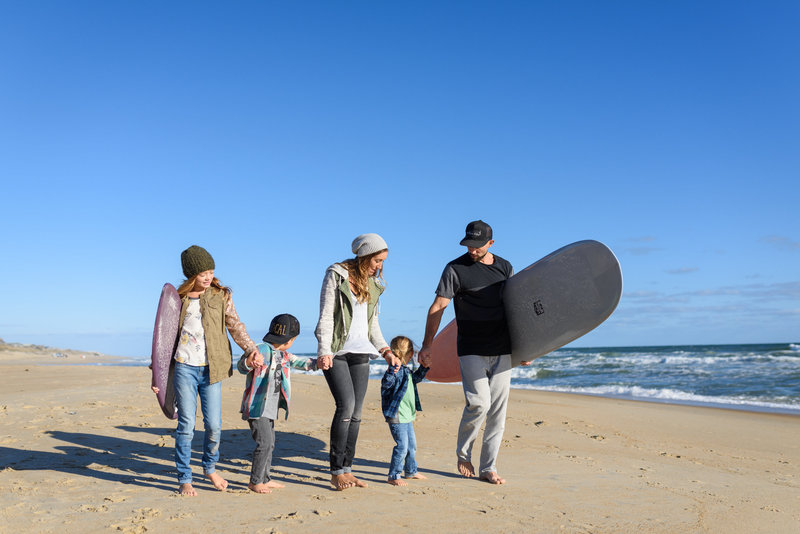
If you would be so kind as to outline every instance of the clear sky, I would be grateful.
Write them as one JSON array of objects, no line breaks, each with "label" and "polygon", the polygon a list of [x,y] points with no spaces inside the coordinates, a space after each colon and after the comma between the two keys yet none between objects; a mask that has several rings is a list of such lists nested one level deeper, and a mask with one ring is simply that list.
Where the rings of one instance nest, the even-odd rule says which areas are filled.
[{"label": "clear sky", "polygon": [[289,312],[299,317],[303,332],[294,349],[314,352],[319,290],[326,266],[351,256],[350,241],[359,233],[379,232],[389,244],[381,322],[386,337],[403,334],[421,342],[425,316],[444,264],[465,251],[458,244],[468,221],[481,218],[495,227],[495,251],[519,270],[563,245],[591,238],[609,245],[621,262],[625,287],[619,308],[605,324],[572,345],[595,346],[788,342],[800,341],[800,3],[793,1],[626,1],[182,2],[98,1],[0,2],[0,171],[2,178],[0,336],[3,340],[143,357],[149,355],[155,309],[162,284],[182,282],[179,253],[190,244],[201,244],[214,256],[221,281],[233,288],[236,307],[254,339],[261,339],[273,314]]}]

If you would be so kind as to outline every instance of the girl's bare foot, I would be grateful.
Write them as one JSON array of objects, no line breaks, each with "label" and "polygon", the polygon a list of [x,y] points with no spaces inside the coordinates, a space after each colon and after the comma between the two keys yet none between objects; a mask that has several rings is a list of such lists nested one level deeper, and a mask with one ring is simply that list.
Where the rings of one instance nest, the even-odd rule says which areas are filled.
[{"label": "girl's bare foot", "polygon": [[424,475],[418,472],[404,478],[411,479],[427,479],[427,476]]},{"label": "girl's bare foot", "polygon": [[193,497],[197,496],[197,492],[193,487],[191,483],[182,483],[179,488],[179,494],[182,496],[186,496]]},{"label": "girl's bare foot", "polygon": [[341,491],[349,488],[355,486],[354,482],[347,477],[346,474],[341,474],[339,475],[332,475],[331,480],[332,485],[337,491]]},{"label": "girl's bare foot", "polygon": [[501,478],[496,472],[487,472],[480,475],[480,479],[490,483],[498,485],[506,483],[505,479]]},{"label": "girl's bare foot", "polygon": [[277,489],[286,487],[284,485],[273,480],[269,480],[265,485],[269,488]]},{"label": "girl's bare foot", "polygon": [[464,461],[458,460],[458,470],[461,474],[461,475],[465,477],[470,478],[475,476],[475,472],[474,467],[469,461]]},{"label": "girl's bare foot", "polygon": [[248,486],[251,491],[262,494],[266,494],[271,493],[271,489],[269,488],[267,484],[255,484],[249,483]]},{"label": "girl's bare foot", "polygon": [[406,486],[409,484],[408,483],[401,479],[388,479],[388,483],[395,486]]},{"label": "girl's bare foot", "polygon": [[211,481],[215,488],[221,491],[225,491],[228,485],[228,482],[215,472],[210,473],[206,473],[205,476]]}]

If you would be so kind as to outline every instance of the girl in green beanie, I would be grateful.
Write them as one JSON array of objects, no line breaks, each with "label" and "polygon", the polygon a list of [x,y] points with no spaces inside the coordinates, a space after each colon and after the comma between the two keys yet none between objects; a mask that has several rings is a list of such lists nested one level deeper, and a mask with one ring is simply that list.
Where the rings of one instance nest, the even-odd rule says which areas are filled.
[{"label": "girl in green beanie", "polygon": [[[218,460],[221,431],[221,380],[232,375],[232,355],[227,331],[247,355],[257,351],[256,345],[249,336],[235,309],[230,290],[221,284],[214,272],[215,266],[213,258],[203,247],[192,246],[182,252],[181,261],[185,280],[177,290],[182,302],[178,331],[179,336],[174,355],[175,365],[173,380],[178,414],[175,449],[175,458],[181,495],[197,496],[192,484],[191,457],[191,444],[194,433],[198,394],[200,399],[205,432],[201,464],[205,475],[219,491],[224,491],[228,484],[214,469]],[[153,391],[158,393],[158,388],[153,387]]]}]

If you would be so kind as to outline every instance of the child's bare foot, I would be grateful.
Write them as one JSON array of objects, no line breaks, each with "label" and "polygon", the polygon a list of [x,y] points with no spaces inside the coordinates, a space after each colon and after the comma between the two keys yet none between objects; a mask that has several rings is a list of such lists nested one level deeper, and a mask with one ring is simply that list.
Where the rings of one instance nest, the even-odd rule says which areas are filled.
[{"label": "child's bare foot", "polygon": [[358,479],[351,473],[346,473],[347,478],[352,482],[354,486],[363,488],[368,487],[368,484]]},{"label": "child's bare foot", "polygon": [[464,461],[458,460],[458,470],[462,476],[469,478],[474,477],[475,473],[474,466],[468,461]]},{"label": "child's bare foot", "polygon": [[488,472],[481,474],[480,479],[490,483],[498,485],[506,483],[505,479],[501,478],[496,472]]},{"label": "child's bare foot", "polygon": [[339,475],[332,475],[331,480],[332,485],[337,491],[341,491],[349,488],[355,486],[354,482],[347,477],[346,474],[341,474]]},{"label": "child's bare foot", "polygon": [[248,486],[251,491],[262,494],[266,494],[271,493],[271,489],[269,488],[267,484],[255,484],[249,483]]},{"label": "child's bare foot", "polygon": [[193,487],[191,483],[182,483],[179,488],[179,494],[182,496],[194,497],[197,496],[197,492]]},{"label": "child's bare foot", "polygon": [[408,483],[401,479],[388,479],[388,481],[387,481],[390,485],[399,486],[406,486],[409,484]]},{"label": "child's bare foot", "polygon": [[279,489],[279,488],[283,488],[286,486],[273,480],[271,480],[265,484],[268,488]]},{"label": "child's bare foot", "polygon": [[215,472],[210,473],[206,473],[205,476],[211,481],[215,488],[221,491],[225,491],[228,485],[228,482]]},{"label": "child's bare foot", "polygon": [[424,475],[418,472],[416,473],[412,474],[414,475],[407,476],[404,478],[411,479],[427,479],[427,476]]}]

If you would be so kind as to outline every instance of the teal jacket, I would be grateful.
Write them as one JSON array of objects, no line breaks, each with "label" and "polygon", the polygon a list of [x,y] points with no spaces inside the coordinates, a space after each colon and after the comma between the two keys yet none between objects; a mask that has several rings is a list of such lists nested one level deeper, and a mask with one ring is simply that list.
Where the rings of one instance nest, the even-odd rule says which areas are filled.
[{"label": "teal jacket", "polygon": [[290,368],[305,370],[316,370],[316,359],[300,357],[284,351],[277,351],[268,343],[261,343],[256,346],[264,358],[264,365],[252,369],[247,367],[246,363],[247,353],[241,356],[237,365],[238,371],[243,374],[247,374],[246,383],[240,411],[244,420],[265,417],[264,412],[266,408],[266,397],[268,393],[270,373],[273,361],[280,370],[280,394],[278,409],[283,408],[285,412],[285,419],[288,419],[291,392],[290,379]]}]

